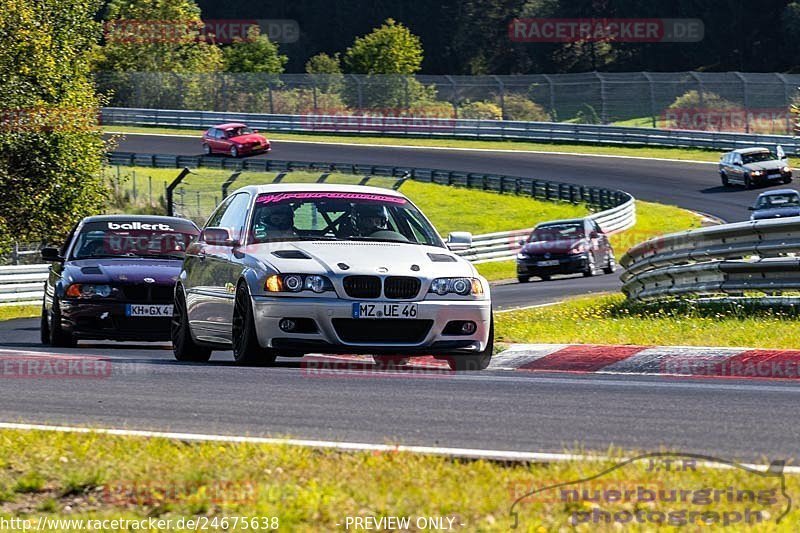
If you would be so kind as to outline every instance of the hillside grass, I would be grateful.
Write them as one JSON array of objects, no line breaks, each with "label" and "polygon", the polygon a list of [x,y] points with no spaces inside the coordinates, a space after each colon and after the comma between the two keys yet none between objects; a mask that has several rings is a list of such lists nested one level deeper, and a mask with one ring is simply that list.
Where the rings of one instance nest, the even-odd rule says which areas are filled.
[{"label": "hillside grass", "polygon": [[21,318],[28,318],[41,316],[41,305],[15,305],[0,305],[0,321]]},{"label": "hillside grass", "polygon": [[[645,488],[694,490],[731,487],[772,493],[775,499],[761,503],[688,502],[678,508],[711,513],[742,512],[744,507],[767,512],[758,531],[795,531],[800,515],[796,505],[778,526],[774,521],[786,510],[788,502],[780,490],[780,478],[763,478],[740,468],[716,469],[699,464],[692,468],[677,468],[685,463],[657,462],[659,469],[652,469],[648,459],[639,459],[580,486],[574,483],[622,464],[620,450],[608,450],[606,459],[596,456],[553,463],[503,464],[481,460],[470,461],[400,452],[340,452],[282,445],[209,443],[83,433],[1,430],[0,439],[0,517],[29,519],[34,530],[38,517],[82,519],[164,519],[229,517],[228,530],[245,530],[233,525],[233,517],[275,517],[281,531],[310,531],[354,530],[345,526],[348,517],[408,517],[414,525],[419,517],[452,517],[455,531],[509,531],[513,523],[512,508],[518,513],[520,531],[572,531],[572,522],[599,505],[590,501],[569,502],[553,489],[531,496],[532,491],[560,483],[590,491]],[[676,510],[675,503],[604,504],[602,510]],[[799,477],[786,475],[786,493],[797,494],[800,489]],[[583,525],[579,531],[618,531],[620,525]],[[704,523],[696,517],[687,519],[693,531]],[[48,531],[69,531],[49,523]],[[652,523],[638,526],[643,531],[655,527]],[[679,531],[676,526],[662,530]]]}]

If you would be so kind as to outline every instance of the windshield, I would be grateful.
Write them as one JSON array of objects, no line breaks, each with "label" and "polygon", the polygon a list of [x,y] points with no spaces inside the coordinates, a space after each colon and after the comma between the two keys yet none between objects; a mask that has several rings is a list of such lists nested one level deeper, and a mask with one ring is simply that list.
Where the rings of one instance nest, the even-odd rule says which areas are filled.
[{"label": "windshield", "polygon": [[761,162],[777,160],[777,158],[771,153],[767,151],[763,151],[765,152],[760,152],[745,154],[742,155],[742,160],[744,164],[747,164]]},{"label": "windshield", "polygon": [[106,221],[86,224],[77,237],[72,250],[71,259],[79,259],[113,257],[141,257],[182,259],[187,246],[199,232],[194,226],[183,221],[176,223],[168,223],[132,221]]},{"label": "windshield", "polygon": [[359,240],[399,242],[437,246],[444,246],[435,230],[420,212],[406,198],[383,194],[326,192],[266,193],[259,196],[256,201],[250,232],[252,243],[295,240]]},{"label": "windshield", "polygon": [[788,193],[784,194],[772,194],[759,198],[756,207],[759,209],[778,208],[785,207],[800,207],[800,195],[792,193]]},{"label": "windshield", "polygon": [[583,225],[576,223],[570,223],[568,224],[558,224],[543,226],[535,229],[532,233],[530,238],[530,242],[547,241],[574,240],[584,238],[585,234]]},{"label": "windshield", "polygon": [[237,128],[232,128],[225,131],[226,137],[231,138],[254,133],[252,129],[248,127],[235,127]]}]

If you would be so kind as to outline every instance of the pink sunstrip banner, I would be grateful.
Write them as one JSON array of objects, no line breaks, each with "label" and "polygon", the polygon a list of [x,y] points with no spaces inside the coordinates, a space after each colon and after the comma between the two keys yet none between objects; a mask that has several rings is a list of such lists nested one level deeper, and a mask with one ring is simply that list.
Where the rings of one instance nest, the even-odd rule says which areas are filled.
[{"label": "pink sunstrip banner", "polygon": [[374,201],[398,204],[403,206],[407,202],[404,198],[395,196],[363,193],[327,192],[291,192],[287,193],[262,194],[257,198],[256,203],[265,204],[275,203],[292,200],[314,200],[318,199],[341,200],[346,200],[359,202]]}]

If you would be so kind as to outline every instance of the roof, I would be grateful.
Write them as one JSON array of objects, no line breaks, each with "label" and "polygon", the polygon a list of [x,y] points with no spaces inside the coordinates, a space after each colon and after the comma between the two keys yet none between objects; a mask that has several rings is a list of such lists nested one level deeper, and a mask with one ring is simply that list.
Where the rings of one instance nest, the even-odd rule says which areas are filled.
[{"label": "roof", "polygon": [[745,154],[763,152],[767,152],[771,151],[767,148],[763,147],[753,147],[749,148],[742,148],[733,150],[734,153]]},{"label": "roof", "polygon": [[764,192],[760,194],[759,193],[759,197],[765,196],[785,194],[796,194],[800,195],[800,194],[797,190],[793,189],[785,188],[787,189],[776,189]]},{"label": "roof", "polygon": [[281,183],[277,184],[271,184],[247,186],[239,189],[234,192],[246,192],[258,194],[264,193],[287,192],[319,192],[323,191],[330,192],[365,193],[401,197],[406,198],[403,194],[395,190],[377,187],[342,184],[316,183]]},{"label": "roof", "polygon": [[213,128],[220,129],[224,130],[229,129],[241,127],[246,127],[246,125],[242,123],[223,123],[225,124],[221,124],[213,126],[212,125]]}]

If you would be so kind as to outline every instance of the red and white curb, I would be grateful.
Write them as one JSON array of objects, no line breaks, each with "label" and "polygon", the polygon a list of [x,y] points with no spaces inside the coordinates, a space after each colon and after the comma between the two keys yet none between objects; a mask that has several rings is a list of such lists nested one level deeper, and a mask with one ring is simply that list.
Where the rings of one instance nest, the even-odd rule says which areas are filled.
[{"label": "red and white curb", "polygon": [[[488,370],[523,372],[555,372],[702,377],[760,379],[800,379],[800,350],[775,350],[719,347],[669,346],[531,344],[530,344],[516,344],[494,356]],[[375,367],[370,356],[338,356],[314,355],[303,358],[304,368],[311,368],[369,370]],[[415,357],[402,368],[420,370],[447,370],[447,362],[429,357]]]}]

